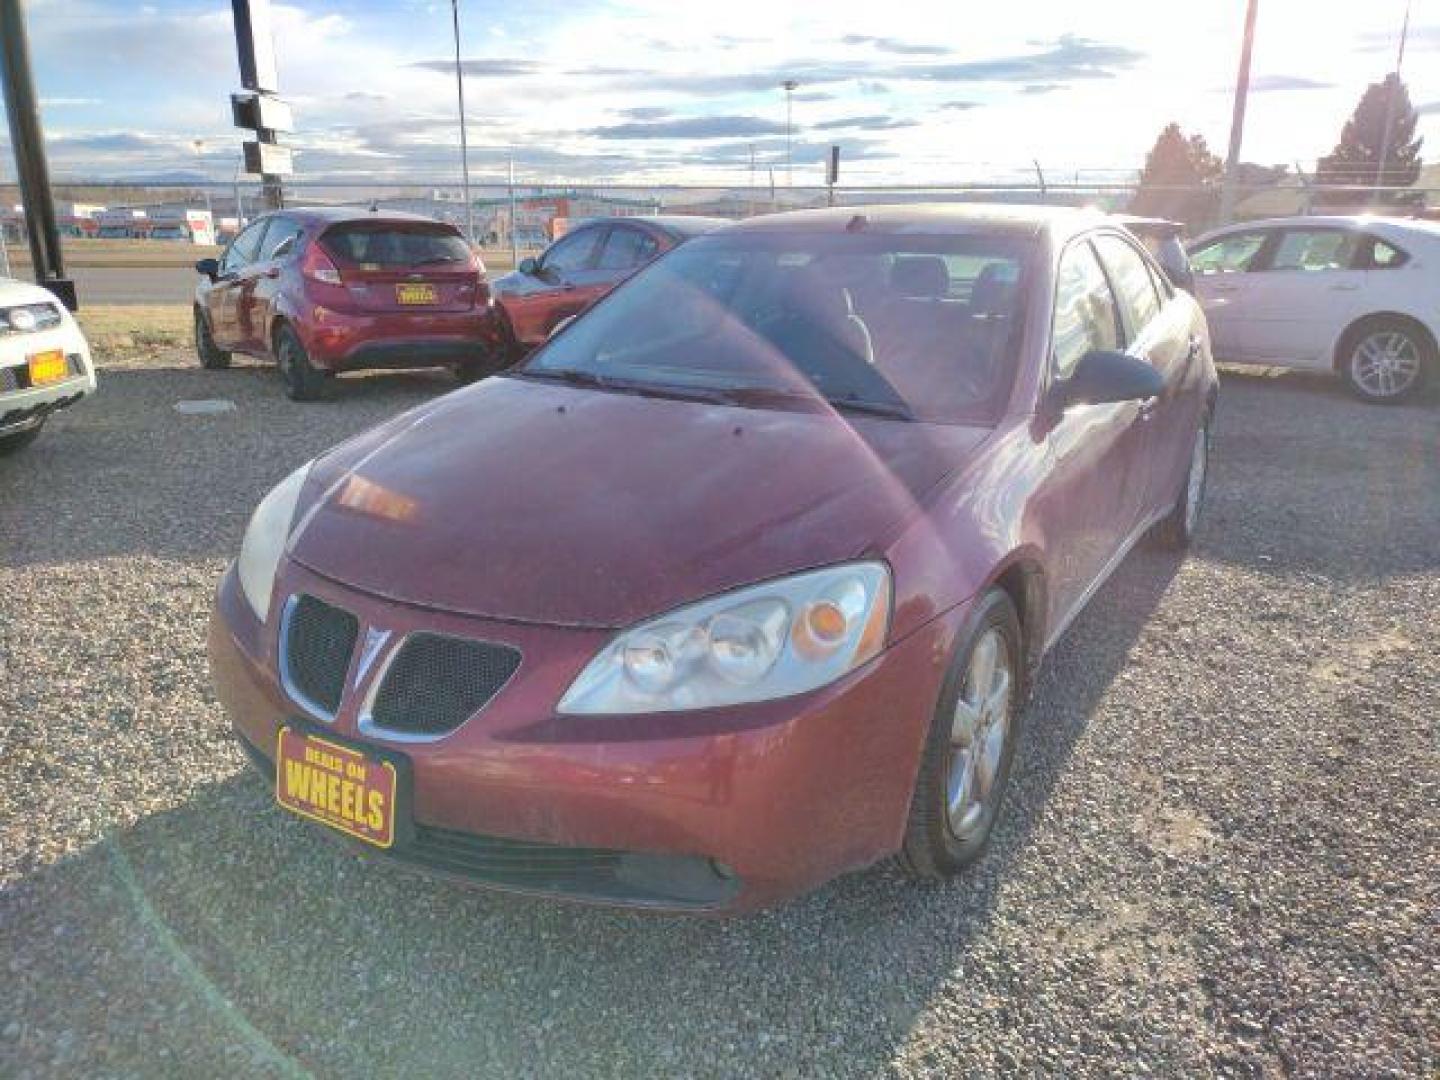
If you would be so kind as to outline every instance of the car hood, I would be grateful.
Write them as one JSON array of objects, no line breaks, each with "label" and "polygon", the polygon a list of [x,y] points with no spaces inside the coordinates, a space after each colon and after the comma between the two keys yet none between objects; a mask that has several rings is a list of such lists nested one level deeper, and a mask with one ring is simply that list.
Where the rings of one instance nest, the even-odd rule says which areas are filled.
[{"label": "car hood", "polygon": [[290,557],[325,577],[393,600],[461,613],[536,623],[615,628],[729,588],[860,556],[916,510],[926,492],[974,451],[987,430],[808,412],[782,411],[629,395],[504,377],[452,394],[353,441],[317,461],[307,480],[290,545]]}]

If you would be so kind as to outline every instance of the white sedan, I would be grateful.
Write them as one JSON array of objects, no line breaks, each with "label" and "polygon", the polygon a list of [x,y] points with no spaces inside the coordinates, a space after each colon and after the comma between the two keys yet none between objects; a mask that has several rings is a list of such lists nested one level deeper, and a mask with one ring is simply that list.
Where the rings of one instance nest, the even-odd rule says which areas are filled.
[{"label": "white sedan", "polygon": [[1415,394],[1440,368],[1440,223],[1366,216],[1277,218],[1231,226],[1201,236],[1188,247],[1198,298],[1206,314],[1217,360],[1337,372],[1361,399],[1396,403]]},{"label": "white sedan", "polygon": [[0,277],[0,456],[22,448],[36,438],[50,414],[75,403],[95,391],[96,381],[89,347],[78,325],[53,294],[37,286]]}]

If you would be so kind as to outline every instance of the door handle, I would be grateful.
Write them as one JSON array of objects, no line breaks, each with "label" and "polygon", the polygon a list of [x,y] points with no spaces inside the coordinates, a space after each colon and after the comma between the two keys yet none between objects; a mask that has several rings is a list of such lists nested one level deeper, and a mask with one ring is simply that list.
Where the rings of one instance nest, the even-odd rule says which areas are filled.
[{"label": "door handle", "polygon": [[1230,293],[1238,291],[1239,286],[1235,284],[1216,283],[1211,286],[1211,291],[1218,293]]},{"label": "door handle", "polygon": [[1199,335],[1191,335],[1189,339],[1186,360],[1188,362],[1195,360],[1201,355],[1203,342]]},{"label": "door handle", "polygon": [[1152,418],[1158,405],[1159,397],[1150,397],[1139,402],[1139,411],[1138,416],[1141,421],[1147,421]]},{"label": "door handle", "polygon": [[1329,291],[1356,291],[1361,287],[1355,283],[1336,283],[1329,286]]},{"label": "door handle", "polygon": [[260,276],[267,279],[277,279],[280,275],[280,269],[273,267],[265,270]]}]

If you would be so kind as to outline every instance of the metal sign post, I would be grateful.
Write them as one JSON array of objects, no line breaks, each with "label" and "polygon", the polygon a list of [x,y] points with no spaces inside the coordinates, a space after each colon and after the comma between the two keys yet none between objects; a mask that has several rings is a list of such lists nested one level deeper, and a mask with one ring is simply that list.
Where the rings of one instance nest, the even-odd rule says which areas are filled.
[{"label": "metal sign post", "polygon": [[265,202],[269,209],[281,209],[284,204],[282,177],[294,173],[291,149],[279,146],[278,133],[292,130],[293,122],[290,106],[276,96],[278,81],[272,38],[269,0],[232,0],[232,5],[241,83],[249,93],[232,95],[232,114],[235,125],[255,132],[257,138],[243,143],[246,172],[261,174]]},{"label": "metal sign post", "polygon": [[57,218],[51,190],[38,104],[31,72],[27,32],[20,0],[0,0],[0,69],[11,141],[22,200],[35,281],[53,293],[72,311],[78,304],[73,281],[65,276]]}]

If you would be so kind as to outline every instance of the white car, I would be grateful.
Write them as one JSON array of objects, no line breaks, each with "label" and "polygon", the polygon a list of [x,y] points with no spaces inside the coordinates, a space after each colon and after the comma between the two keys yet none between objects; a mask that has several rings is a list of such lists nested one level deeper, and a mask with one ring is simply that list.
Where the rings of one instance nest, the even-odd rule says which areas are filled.
[{"label": "white car", "polygon": [[0,456],[29,444],[37,436],[51,413],[76,403],[96,389],[96,381],[89,347],[76,321],[51,293],[37,286],[0,277]]},{"label": "white car", "polygon": [[1217,360],[1337,372],[1363,400],[1394,403],[1414,395],[1440,369],[1440,223],[1366,216],[1275,218],[1231,226],[1201,236],[1188,247],[1196,294],[1207,317]]}]

